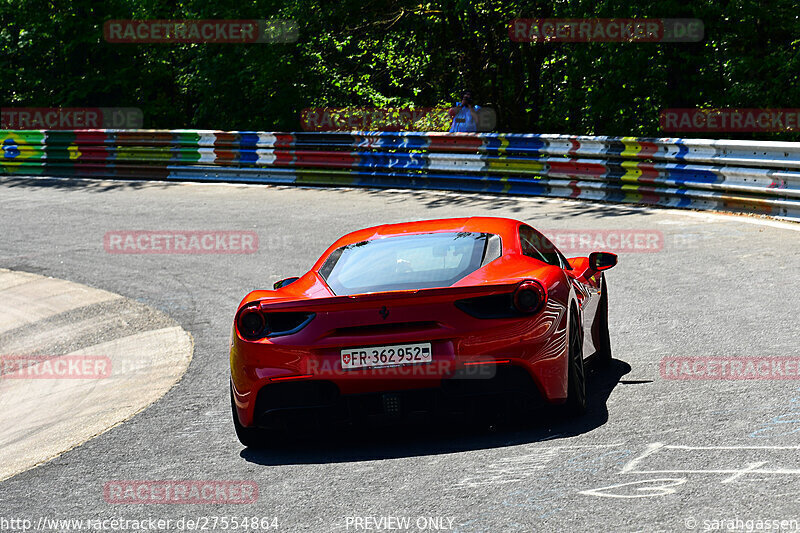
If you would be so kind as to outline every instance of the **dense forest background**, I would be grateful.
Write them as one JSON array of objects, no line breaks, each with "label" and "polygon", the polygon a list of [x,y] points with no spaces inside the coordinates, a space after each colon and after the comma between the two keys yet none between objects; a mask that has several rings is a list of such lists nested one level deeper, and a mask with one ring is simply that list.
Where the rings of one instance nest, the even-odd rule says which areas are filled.
[{"label": "dense forest background", "polygon": [[[432,106],[452,104],[463,87],[473,88],[477,102],[495,108],[498,118],[497,131],[610,135],[665,136],[659,128],[659,110],[666,108],[705,107],[800,108],[800,12],[796,0],[642,0],[484,1],[466,0],[418,1],[366,0],[322,1],[140,0],[0,0],[0,104],[4,107],[137,107],[143,110],[145,127],[298,131],[302,108],[325,106]],[[702,19],[706,38],[698,43],[520,43],[509,40],[507,22],[519,17],[657,17]],[[110,19],[294,19],[300,27],[297,43],[269,44],[111,44],[103,39],[103,23]],[[724,137],[798,140],[795,133],[731,134]]]}]

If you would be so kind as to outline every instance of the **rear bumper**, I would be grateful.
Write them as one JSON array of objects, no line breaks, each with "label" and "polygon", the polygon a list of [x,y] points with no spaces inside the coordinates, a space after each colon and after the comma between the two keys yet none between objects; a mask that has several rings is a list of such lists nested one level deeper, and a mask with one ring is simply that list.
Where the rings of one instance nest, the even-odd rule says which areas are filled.
[{"label": "rear bumper", "polygon": [[[350,317],[348,322],[335,313],[328,315],[320,311],[307,327],[293,335],[254,341],[243,340],[233,331],[230,356],[232,385],[239,421],[245,427],[263,423],[259,418],[267,411],[262,395],[286,396],[284,409],[294,408],[298,417],[307,411],[323,412],[327,409],[337,416],[347,412],[347,418],[357,417],[361,408],[379,397],[382,406],[384,395],[395,392],[402,404],[414,405],[412,397],[432,395],[435,406],[445,405],[455,390],[484,391],[495,383],[484,374],[473,374],[471,379],[459,379],[466,368],[478,369],[475,363],[501,361],[505,364],[489,364],[484,370],[501,370],[508,365],[525,375],[528,389],[550,403],[560,403],[567,396],[567,308],[552,297],[542,312],[527,318],[499,319],[476,319],[454,308],[452,302],[439,309],[422,306],[391,309],[398,321],[371,325],[358,317]],[[341,349],[426,342],[431,343],[432,361],[427,363],[372,369],[346,370],[342,368]],[[290,387],[304,382],[329,383],[321,393],[309,390],[305,396],[289,394],[303,387]],[[434,320],[438,316],[448,316],[448,324]],[[305,398],[319,398],[316,403]]]},{"label": "rear bumper", "polygon": [[529,373],[522,368],[510,365],[499,365],[491,378],[479,379],[450,378],[416,389],[388,390],[357,394],[343,394],[334,382],[323,380],[311,380],[269,384],[258,391],[252,412],[252,426],[276,430],[292,430],[369,425],[378,425],[437,420],[463,420],[500,417],[532,409],[545,403]]}]

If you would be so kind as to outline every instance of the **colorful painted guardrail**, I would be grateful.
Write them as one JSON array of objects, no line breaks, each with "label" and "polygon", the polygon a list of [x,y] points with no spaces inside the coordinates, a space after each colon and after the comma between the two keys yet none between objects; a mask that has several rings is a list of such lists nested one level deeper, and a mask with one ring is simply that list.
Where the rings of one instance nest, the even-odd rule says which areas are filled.
[{"label": "colorful painted guardrail", "polygon": [[455,134],[432,132],[337,132],[315,133],[233,132],[186,130],[78,130],[72,131],[0,130],[3,151],[0,170],[3,175],[252,182],[260,183],[448,190],[558,197],[752,213],[800,219],[800,143],[662,138],[597,137],[536,134]]}]

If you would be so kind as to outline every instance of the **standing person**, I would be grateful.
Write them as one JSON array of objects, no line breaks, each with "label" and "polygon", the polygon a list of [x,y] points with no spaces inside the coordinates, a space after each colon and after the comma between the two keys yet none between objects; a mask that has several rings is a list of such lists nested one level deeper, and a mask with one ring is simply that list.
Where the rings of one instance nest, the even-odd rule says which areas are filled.
[{"label": "standing person", "polygon": [[449,110],[449,115],[453,120],[449,132],[477,132],[478,118],[478,111],[480,106],[473,105],[472,92],[466,89],[462,94],[462,98],[461,102]]}]

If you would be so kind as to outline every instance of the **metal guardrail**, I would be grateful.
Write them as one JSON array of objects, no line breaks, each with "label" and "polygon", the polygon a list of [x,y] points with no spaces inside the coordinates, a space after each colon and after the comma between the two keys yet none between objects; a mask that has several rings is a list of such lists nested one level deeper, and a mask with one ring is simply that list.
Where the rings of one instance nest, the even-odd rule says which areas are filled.
[{"label": "metal guardrail", "polygon": [[531,134],[455,134],[432,132],[336,132],[314,133],[234,132],[191,130],[80,130],[70,131],[0,130],[3,151],[0,174],[19,176],[58,176],[171,180],[232,181],[283,184],[434,189],[571,198],[763,214],[800,219],[800,143],[661,138],[602,137]]}]

